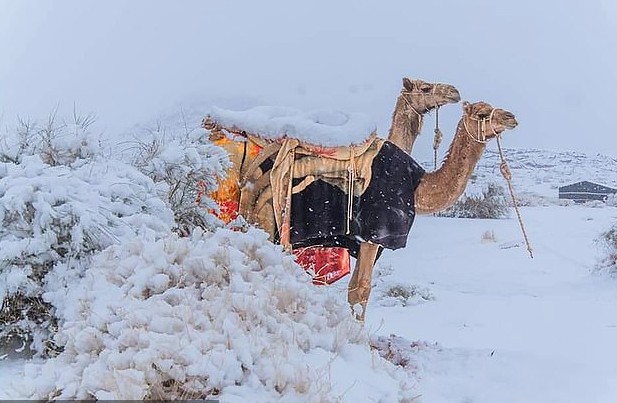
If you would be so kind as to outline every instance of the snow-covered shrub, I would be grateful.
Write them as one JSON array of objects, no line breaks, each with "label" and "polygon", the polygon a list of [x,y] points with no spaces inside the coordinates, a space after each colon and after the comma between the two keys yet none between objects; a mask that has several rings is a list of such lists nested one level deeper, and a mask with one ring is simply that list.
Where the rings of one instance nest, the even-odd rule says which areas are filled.
[{"label": "snow-covered shrub", "polygon": [[379,336],[371,338],[370,343],[371,348],[378,352],[381,357],[398,366],[405,368],[409,371],[414,372],[419,372],[420,366],[415,362],[418,352],[425,350],[440,350],[441,348],[437,343],[431,344],[421,341],[410,341],[402,337],[394,335],[388,336]]},{"label": "snow-covered shrub", "polygon": [[517,192],[516,197],[518,207],[544,207],[554,205],[559,205],[560,201],[557,197],[552,197],[544,196],[528,192]]},{"label": "snow-covered shrub", "polygon": [[[252,228],[246,233],[222,229],[207,233],[197,229],[188,237],[171,236],[157,241],[138,239],[124,245],[113,246],[95,258],[87,274],[67,293],[56,293],[50,296],[63,320],[55,341],[65,348],[62,353],[44,363],[42,367],[32,367],[27,375],[39,378],[33,398],[84,399],[189,399],[220,398],[226,401],[338,401],[342,392],[357,382],[331,384],[330,380],[347,374],[349,365],[343,365],[343,374],[330,374],[329,366],[358,355],[369,366],[372,361],[366,331],[351,316],[344,294],[327,287],[315,287],[305,272],[280,247],[268,242],[266,232]],[[410,393],[402,380],[407,376],[395,371],[387,377],[379,394],[386,401],[398,401]],[[382,364],[370,376],[384,376]]]},{"label": "snow-covered shrub", "polygon": [[481,242],[484,243],[493,243],[497,242],[497,239],[495,234],[493,230],[487,230],[483,232],[481,236]]},{"label": "snow-covered shrub", "polygon": [[593,208],[602,208],[606,207],[606,203],[604,201],[598,200],[589,200],[587,201],[586,201],[582,204],[586,207]]},{"label": "snow-covered shrub", "polygon": [[464,195],[450,207],[438,215],[445,217],[470,218],[492,219],[506,217],[509,211],[509,207],[503,187],[493,183],[488,183],[487,188],[482,191],[482,195]]},{"label": "snow-covered shrub", "polygon": [[135,140],[129,143],[128,153],[133,165],[143,173],[153,179],[157,186],[159,196],[167,201],[174,214],[178,233],[186,235],[195,227],[211,229],[220,224],[212,214],[208,214],[208,210],[215,210],[219,208],[208,195],[218,187],[218,179],[224,179],[226,169],[230,168],[230,162],[226,151],[210,142],[204,129],[185,126],[181,128],[167,128],[160,123],[153,128],[141,128],[135,135]]},{"label": "snow-covered shrub", "polygon": [[[126,165],[115,153],[103,153],[100,141],[87,130],[89,119],[72,125],[48,125],[48,129],[23,122],[22,130],[3,139],[0,149],[0,291],[2,299],[0,348],[16,338],[41,354],[52,353],[44,362],[29,362],[25,376],[34,380],[31,398],[172,399],[219,397],[231,402],[258,401],[364,401],[413,401],[412,382],[407,372],[381,359],[369,349],[367,332],[352,318],[344,294],[330,287],[315,287],[305,272],[281,248],[270,243],[263,231],[248,228],[246,234],[219,228],[209,233],[195,227],[210,228],[215,223],[205,210],[216,207],[205,196],[199,210],[195,205],[196,193],[212,191],[228,164],[226,153],[191,131],[180,136],[141,138]],[[356,367],[371,367],[371,371],[352,371]]]},{"label": "snow-covered shrub", "polygon": [[88,159],[103,154],[104,150],[101,136],[90,130],[95,120],[93,115],[82,116],[74,112],[73,119],[69,121],[62,121],[57,118],[55,112],[48,117],[46,122],[42,124],[24,119],[19,119],[16,129],[3,136],[0,142],[0,162],[8,162],[19,163],[24,156],[38,155],[44,163],[50,166],[69,165],[79,159]]},{"label": "snow-covered shrub", "polygon": [[385,306],[390,306],[399,305],[406,306],[416,304],[427,301],[434,300],[434,297],[431,291],[427,288],[416,285],[406,284],[392,284],[394,285],[387,286],[380,297],[380,303]]},{"label": "snow-covered shrub", "polygon": [[596,270],[602,272],[607,272],[612,275],[617,275],[617,223],[609,229],[600,235],[600,236],[596,241],[603,249],[603,254],[596,266]]},{"label": "snow-covered shrub", "polygon": [[[159,236],[169,233],[173,224],[173,215],[162,200],[154,197],[154,182],[128,164],[110,160],[103,152],[99,139],[89,131],[90,119],[75,118],[73,124],[57,123],[53,117],[43,126],[22,121],[17,131],[6,134],[0,143],[0,284],[0,298],[2,305],[0,312],[0,347],[29,349],[40,354],[48,354],[58,350],[50,339],[57,324],[54,308],[43,298],[46,291],[66,288],[71,278],[78,277],[83,273],[83,267],[92,254],[141,233],[145,236]],[[56,275],[51,275],[57,266],[62,268]],[[55,278],[50,285],[50,275]]]},{"label": "snow-covered shrub", "polygon": [[397,281],[393,281],[394,267],[390,264],[385,265],[379,262],[375,266],[373,278],[374,290],[373,292],[376,298],[376,302],[383,306],[406,306],[418,304],[429,301],[436,299],[429,288],[415,284],[409,284],[401,283]]}]

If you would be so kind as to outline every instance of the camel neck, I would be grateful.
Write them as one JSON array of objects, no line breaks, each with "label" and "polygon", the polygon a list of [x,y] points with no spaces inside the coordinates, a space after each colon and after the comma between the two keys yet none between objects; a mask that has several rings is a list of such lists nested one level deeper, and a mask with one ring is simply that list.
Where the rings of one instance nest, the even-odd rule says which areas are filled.
[{"label": "camel neck", "polygon": [[440,168],[433,172],[425,173],[415,195],[423,195],[415,199],[416,213],[421,214],[428,214],[440,211],[452,205],[464,191],[471,176],[487,145],[474,140],[467,134],[462,119],[458,123],[456,134]]},{"label": "camel neck", "polygon": [[392,124],[389,131],[388,140],[410,155],[415,141],[421,130],[422,124],[422,114],[426,112],[411,108],[413,107],[405,100],[403,95],[400,95],[397,100],[392,118]]}]

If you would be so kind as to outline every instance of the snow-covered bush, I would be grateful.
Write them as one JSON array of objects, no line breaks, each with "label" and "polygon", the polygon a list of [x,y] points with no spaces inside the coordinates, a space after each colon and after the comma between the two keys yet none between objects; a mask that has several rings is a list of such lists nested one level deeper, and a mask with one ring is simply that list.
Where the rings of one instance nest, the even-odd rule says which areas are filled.
[{"label": "snow-covered bush", "polygon": [[[167,234],[173,226],[173,215],[163,201],[153,196],[155,185],[153,181],[128,164],[111,160],[105,155],[100,139],[89,131],[91,118],[77,118],[69,124],[58,122],[53,116],[43,125],[21,121],[18,129],[5,135],[0,143],[0,279],[0,298],[2,305],[0,312],[0,349],[28,349],[40,354],[48,354],[58,350],[51,340],[57,321],[53,308],[43,296],[46,291],[59,288],[64,290],[71,278],[79,277],[92,254],[109,246],[140,234],[151,237]],[[49,276],[57,267],[61,267],[55,277],[53,284],[49,284]]]},{"label": "snow-covered bush", "polygon": [[617,275],[617,223],[609,229],[600,235],[600,237],[595,241],[602,246],[603,254],[596,266],[596,270],[602,272],[607,272],[612,275]]},{"label": "snow-covered bush", "polygon": [[[341,360],[362,357],[363,365],[373,365],[366,331],[351,316],[344,294],[328,287],[315,287],[303,269],[295,264],[292,257],[268,241],[266,232],[252,228],[245,233],[222,229],[206,233],[197,228],[190,237],[171,236],[157,241],[138,239],[124,245],[113,246],[95,258],[87,274],[67,293],[55,293],[49,296],[64,319],[55,340],[64,347],[63,352],[40,367],[33,366],[27,375],[39,378],[33,398],[84,399],[88,398],[136,400],[147,399],[189,399],[220,398],[226,401],[338,401],[347,388],[356,383],[332,382],[336,377],[347,376],[349,365],[344,365],[341,373],[330,373],[330,366]],[[384,377],[379,395],[385,401],[399,401],[410,394],[404,373],[387,366],[392,374],[385,374],[382,361],[371,375]]]},{"label": "snow-covered bush", "polygon": [[487,230],[483,232],[481,236],[481,242],[484,243],[493,243],[497,242],[497,239],[494,231],[492,230]]},{"label": "snow-covered bush", "polygon": [[613,193],[615,194],[609,194],[605,200],[606,206],[615,207],[617,207],[617,194]]},{"label": "snow-covered bush", "polygon": [[44,163],[50,166],[69,165],[79,159],[84,160],[103,154],[104,150],[101,136],[90,130],[95,120],[93,115],[82,116],[74,112],[72,121],[62,121],[57,118],[54,111],[43,124],[24,119],[19,119],[18,124],[15,130],[5,134],[0,142],[0,162],[6,162],[19,163],[24,156],[38,155]]},{"label": "snow-covered bush", "polygon": [[388,336],[379,336],[371,338],[370,343],[371,348],[378,352],[381,357],[398,366],[405,368],[409,371],[414,372],[420,372],[420,367],[416,362],[416,357],[418,352],[426,350],[440,350],[441,348],[437,343],[431,344],[420,341],[410,341],[402,337],[394,335]]},{"label": "snow-covered bush", "polygon": [[482,191],[482,195],[464,195],[449,208],[438,214],[444,217],[471,218],[490,219],[506,217],[509,211],[509,208],[504,189],[500,186],[494,183],[488,183],[487,188]]},{"label": "snow-covered bush", "polygon": [[[347,400],[413,401],[413,381],[405,370],[382,360],[369,346],[367,331],[353,319],[343,292],[331,287],[315,287],[307,275],[280,246],[272,245],[263,231],[249,228],[246,233],[224,230],[206,210],[216,207],[207,196],[230,163],[224,151],[208,143],[201,133],[186,131],[179,135],[165,135],[162,129],[133,143],[129,158],[104,150],[99,139],[89,133],[89,119],[75,121],[75,125],[56,124],[54,118],[43,128],[23,121],[21,130],[6,137],[0,148],[0,294],[2,298],[0,348],[17,339],[48,359],[27,363],[25,378],[33,379],[31,397],[35,399],[80,398],[117,399],[186,399],[216,397],[232,402],[257,401],[308,401],[323,402]],[[194,205],[200,191],[203,205]]]},{"label": "snow-covered bush", "polygon": [[427,301],[434,300],[434,297],[431,291],[427,288],[411,284],[392,284],[394,285],[387,286],[380,297],[380,303],[385,306],[393,306],[397,305],[406,306],[416,304]]},{"label": "snow-covered bush", "polygon": [[429,288],[415,284],[408,284],[397,281],[393,281],[394,267],[391,265],[385,265],[378,262],[375,267],[373,279],[375,302],[381,305],[390,307],[395,306],[407,306],[414,305],[434,300],[435,298],[432,292]]},{"label": "snow-covered bush", "polygon": [[[218,209],[217,205],[208,195],[218,187],[217,179],[224,179],[226,169],[230,167],[229,158],[225,150],[210,143],[204,129],[187,126],[168,128],[159,123],[155,127],[138,129],[134,141],[128,143],[127,151],[133,165],[146,175],[153,179],[157,186],[159,196],[165,200],[174,212],[177,232],[186,235],[195,227],[211,229],[220,224],[208,211]],[[199,199],[200,203],[195,202]]]},{"label": "snow-covered bush", "polygon": [[606,207],[606,203],[604,201],[598,200],[589,200],[587,201],[586,201],[582,204],[586,207],[593,208],[602,208]]}]

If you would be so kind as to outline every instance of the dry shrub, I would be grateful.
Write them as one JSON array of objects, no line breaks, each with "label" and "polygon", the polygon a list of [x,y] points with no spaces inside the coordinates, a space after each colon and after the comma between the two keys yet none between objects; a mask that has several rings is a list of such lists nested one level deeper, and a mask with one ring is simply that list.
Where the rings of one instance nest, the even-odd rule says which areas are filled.
[{"label": "dry shrub", "polygon": [[486,230],[488,231],[484,231],[481,237],[481,242],[484,243],[494,243],[497,241],[496,238],[495,234],[493,230]]},{"label": "dry shrub", "polygon": [[201,128],[190,129],[188,124],[184,124],[182,129],[169,129],[160,123],[154,126],[138,129],[134,140],[126,143],[125,153],[133,166],[149,177],[157,184],[158,196],[165,200],[174,213],[177,233],[186,236],[196,227],[211,230],[221,224],[208,210],[218,210],[218,206],[208,195],[218,187],[218,180],[224,179],[225,171],[231,166],[227,153],[221,148],[212,144]]},{"label": "dry shrub", "polygon": [[438,214],[443,217],[486,219],[493,219],[506,217],[509,211],[509,207],[505,193],[504,188],[494,183],[490,183],[481,195],[472,195],[464,196],[447,209]]},{"label": "dry shrub", "polygon": [[403,307],[417,302],[434,300],[434,296],[429,289],[415,285],[396,284],[387,288],[383,294],[383,298],[392,298],[398,301]]},{"label": "dry shrub", "polygon": [[92,255],[143,230],[157,233],[169,231],[173,220],[172,214],[161,200],[149,195],[154,182],[129,165],[111,161],[102,145],[101,138],[90,130],[93,120],[92,116],[80,117],[75,113],[72,120],[62,122],[53,112],[43,125],[21,119],[16,129],[7,133],[0,141],[0,292],[0,355],[24,354],[55,355],[60,349],[53,340],[58,324],[54,308],[45,297],[46,293],[65,290],[70,280],[81,275]]},{"label": "dry shrub", "polygon": [[617,277],[617,223],[608,230],[601,234],[599,238],[595,240],[602,248],[604,252],[596,265],[596,270],[600,272],[606,272]]}]

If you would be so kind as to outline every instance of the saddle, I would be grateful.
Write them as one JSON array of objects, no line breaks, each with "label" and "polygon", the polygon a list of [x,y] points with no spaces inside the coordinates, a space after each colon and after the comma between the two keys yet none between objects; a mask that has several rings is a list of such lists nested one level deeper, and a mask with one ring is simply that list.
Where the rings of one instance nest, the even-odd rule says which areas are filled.
[{"label": "saddle", "polygon": [[351,219],[354,200],[364,192],[371,179],[371,163],[384,141],[373,133],[361,143],[356,145],[328,147],[309,143],[285,136],[276,139],[263,137],[235,127],[224,127],[208,116],[201,125],[210,131],[210,140],[228,151],[233,166],[226,179],[219,184],[219,189],[212,196],[220,206],[219,217],[228,223],[239,213],[250,222],[257,222],[269,233],[271,240],[277,241],[287,250],[293,252],[298,263],[312,275],[314,285],[330,284],[350,273],[350,257],[348,249],[344,247],[314,245],[292,249],[290,233],[291,225],[292,197],[304,190],[316,181],[321,180],[341,190],[347,197],[347,211],[340,214],[346,214],[348,224]]},{"label": "saddle", "polygon": [[269,233],[272,240],[276,240],[288,250],[292,247],[289,234],[292,195],[300,193],[317,180],[321,180],[340,189],[348,198],[346,216],[350,221],[354,199],[362,195],[370,183],[372,174],[371,163],[385,141],[373,133],[361,143],[348,146],[325,146],[313,144],[283,135],[279,138],[267,138],[236,127],[224,127],[208,116],[203,122],[203,127],[210,131],[210,140],[228,150],[235,170],[240,176],[227,179],[238,183],[239,201],[238,211],[250,222],[258,222]]}]

